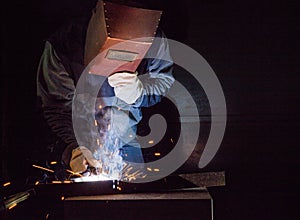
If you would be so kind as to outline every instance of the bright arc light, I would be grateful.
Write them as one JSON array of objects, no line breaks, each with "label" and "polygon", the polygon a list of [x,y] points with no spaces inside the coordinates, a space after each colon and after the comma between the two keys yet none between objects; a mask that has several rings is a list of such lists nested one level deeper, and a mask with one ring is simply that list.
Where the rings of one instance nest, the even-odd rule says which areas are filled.
[{"label": "bright arc light", "polygon": [[100,174],[100,175],[89,176],[85,177],[82,177],[71,179],[75,182],[90,182],[101,181],[105,181],[114,180],[106,176]]}]

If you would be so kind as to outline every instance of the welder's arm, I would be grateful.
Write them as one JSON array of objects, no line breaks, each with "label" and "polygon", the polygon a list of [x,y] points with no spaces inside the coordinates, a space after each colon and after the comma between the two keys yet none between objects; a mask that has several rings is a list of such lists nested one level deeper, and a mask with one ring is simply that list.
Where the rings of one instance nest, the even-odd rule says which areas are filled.
[{"label": "welder's arm", "polygon": [[37,93],[41,100],[45,119],[50,127],[54,134],[65,142],[67,146],[62,156],[62,160],[68,165],[71,158],[72,150],[79,146],[78,145],[73,131],[72,120],[72,101],[75,89],[74,81],[67,72],[64,67],[51,44],[47,41],[38,67],[37,80]]},{"label": "welder's arm", "polygon": [[174,78],[172,74],[173,70],[173,62],[169,52],[169,47],[166,38],[162,37],[160,38],[156,38],[155,42],[153,43],[158,49],[156,54],[153,54],[154,58],[148,60],[147,73],[139,76],[139,79],[144,87],[140,96],[133,105],[137,107],[148,107],[153,105],[161,101],[161,98],[165,96],[170,88],[174,82]]},{"label": "welder's arm", "polygon": [[[135,107],[148,107],[160,102],[162,97],[165,96],[168,91],[174,82],[174,78],[172,74],[173,68],[173,62],[170,55],[168,43],[166,39],[162,35],[161,38],[156,38],[152,46],[157,49],[150,52],[150,59],[147,59],[147,68],[146,66],[147,74],[138,75],[138,72],[134,73],[128,73],[124,72],[115,74],[109,77],[108,80],[110,86],[114,87],[115,96],[126,103],[131,105]],[[115,105],[123,105],[117,100],[115,101]]]}]

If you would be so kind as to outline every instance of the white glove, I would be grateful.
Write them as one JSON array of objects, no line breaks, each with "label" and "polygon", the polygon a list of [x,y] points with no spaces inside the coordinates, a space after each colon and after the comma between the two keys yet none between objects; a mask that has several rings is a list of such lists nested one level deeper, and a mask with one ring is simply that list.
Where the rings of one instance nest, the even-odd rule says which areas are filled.
[{"label": "white glove", "polygon": [[116,73],[111,76],[108,77],[108,82],[110,86],[114,87],[115,96],[128,104],[131,104],[135,102],[141,95],[143,90],[143,86],[142,82],[138,79],[137,74],[137,72],[133,73],[125,72],[119,72],[121,73]]},{"label": "white glove", "polygon": [[90,150],[83,146],[79,147],[78,147],[72,151],[72,155],[70,163],[70,166],[73,172],[78,173],[80,173],[86,171],[88,166],[89,165],[93,167],[98,168],[101,166],[99,162],[94,158]]}]

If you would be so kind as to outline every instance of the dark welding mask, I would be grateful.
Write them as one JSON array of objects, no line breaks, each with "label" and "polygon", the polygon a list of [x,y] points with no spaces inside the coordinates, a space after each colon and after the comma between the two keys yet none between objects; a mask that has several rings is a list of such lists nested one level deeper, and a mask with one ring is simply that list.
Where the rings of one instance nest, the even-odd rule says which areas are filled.
[{"label": "dark welding mask", "polygon": [[116,72],[135,72],[138,66],[151,46],[155,36],[159,23],[161,17],[162,11],[158,10],[153,10],[125,5],[109,1],[98,1],[88,25],[85,48],[84,61],[86,66],[89,66],[89,73],[105,76],[108,76]]}]

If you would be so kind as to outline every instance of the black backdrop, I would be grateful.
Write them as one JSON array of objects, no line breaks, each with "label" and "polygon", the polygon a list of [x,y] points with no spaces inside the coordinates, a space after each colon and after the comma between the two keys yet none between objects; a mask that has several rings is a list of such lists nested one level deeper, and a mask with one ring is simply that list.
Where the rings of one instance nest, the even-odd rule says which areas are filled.
[{"label": "black backdrop", "polygon": [[[300,78],[297,71],[297,35],[296,29],[299,25],[298,15],[299,9],[294,1],[233,1],[211,0],[189,1],[165,1],[166,13],[164,20],[165,31],[168,37],[184,42],[198,51],[209,63],[216,73],[223,87],[228,107],[228,123],[224,140],[218,153],[213,160],[203,171],[216,170],[226,170],[227,186],[210,189],[215,201],[215,219],[299,219],[296,203],[296,196],[299,185],[299,146],[296,140],[299,117],[298,111],[299,93],[298,87]],[[36,144],[36,137],[40,136],[38,127],[35,123],[35,97],[36,89],[35,76],[38,63],[43,47],[43,40],[57,28],[60,24],[73,16],[77,16],[83,9],[91,6],[90,1],[78,0],[62,0],[42,1],[32,0],[8,2],[6,6],[1,8],[1,159],[1,182],[21,178],[26,174],[26,159]]]}]

